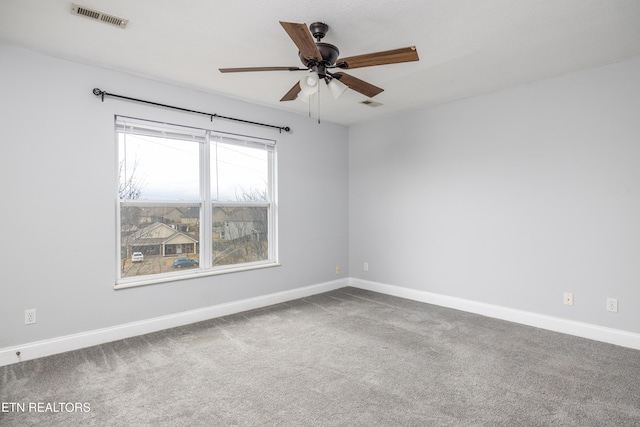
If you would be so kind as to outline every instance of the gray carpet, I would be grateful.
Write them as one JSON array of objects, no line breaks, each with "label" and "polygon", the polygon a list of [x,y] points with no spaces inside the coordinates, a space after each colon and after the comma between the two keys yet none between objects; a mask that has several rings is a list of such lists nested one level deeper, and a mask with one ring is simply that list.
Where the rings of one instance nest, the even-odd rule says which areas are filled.
[{"label": "gray carpet", "polygon": [[[77,425],[124,426],[542,426],[640,426],[640,351],[619,347],[357,289],[348,288],[253,311],[0,368],[0,403],[26,402],[25,410],[0,413],[1,426],[73,426]],[[74,407],[64,403],[80,403],[82,411],[66,412]],[[31,412],[28,403],[42,404]]]}]

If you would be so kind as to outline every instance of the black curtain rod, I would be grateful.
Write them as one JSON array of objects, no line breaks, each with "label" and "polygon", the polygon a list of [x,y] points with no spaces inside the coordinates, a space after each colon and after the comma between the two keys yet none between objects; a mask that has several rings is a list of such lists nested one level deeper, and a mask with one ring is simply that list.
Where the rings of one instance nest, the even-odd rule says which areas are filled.
[{"label": "black curtain rod", "polygon": [[93,88],[93,94],[97,96],[101,96],[102,102],[104,102],[104,97],[107,96],[148,104],[181,111],[198,114],[209,116],[212,122],[214,117],[217,118],[235,121],[256,125],[278,129],[282,134],[282,131],[289,132],[291,131],[290,127],[284,127],[273,125],[256,122],[235,118],[220,115],[182,108],[154,102],[109,93],[98,88]]}]

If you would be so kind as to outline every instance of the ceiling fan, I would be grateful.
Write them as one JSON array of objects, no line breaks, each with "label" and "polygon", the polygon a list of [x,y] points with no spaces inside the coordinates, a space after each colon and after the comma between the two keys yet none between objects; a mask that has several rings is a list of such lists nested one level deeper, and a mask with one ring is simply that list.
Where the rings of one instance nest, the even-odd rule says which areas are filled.
[{"label": "ceiling fan", "polygon": [[339,58],[339,51],[336,46],[322,41],[329,29],[327,24],[319,22],[312,23],[308,28],[305,23],[293,23],[280,21],[280,23],[299,50],[299,57],[305,68],[293,66],[271,67],[222,68],[218,70],[223,73],[265,71],[313,71],[298,82],[284,95],[280,101],[289,101],[294,100],[300,96],[308,96],[318,91],[319,81],[324,79],[335,99],[349,88],[371,98],[385,90],[343,72],[334,72],[328,71],[337,68],[342,70],[397,63],[416,61],[420,60],[415,46],[360,55],[343,58]]}]

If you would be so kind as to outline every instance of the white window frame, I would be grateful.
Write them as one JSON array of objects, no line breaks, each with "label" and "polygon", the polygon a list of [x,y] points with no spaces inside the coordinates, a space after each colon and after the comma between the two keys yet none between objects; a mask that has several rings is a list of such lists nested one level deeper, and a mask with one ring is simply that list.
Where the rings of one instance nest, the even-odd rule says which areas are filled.
[{"label": "white window frame", "polygon": [[[175,136],[170,129],[179,129],[186,134],[188,129],[193,129],[195,135],[204,133],[204,138],[196,137],[192,139],[199,143],[199,179],[200,195],[199,200],[122,200],[116,190],[116,282],[113,288],[120,289],[173,281],[198,277],[238,272],[278,266],[277,223],[276,141],[267,139],[218,131],[214,129],[197,128],[123,116],[115,115],[115,126],[116,167],[119,166],[118,138],[123,129],[121,122],[127,122],[126,127],[132,129],[137,133],[142,129],[149,128],[149,134],[155,136]],[[121,206],[139,206],[156,207],[167,206],[199,207],[200,213],[199,254],[199,265],[198,269],[128,277],[121,277],[121,246],[122,242],[121,223]],[[211,161],[212,136],[224,144],[248,145],[263,148],[268,154],[268,169],[267,202],[230,202],[213,200],[211,188]],[[214,266],[212,264],[212,212],[215,207],[266,207],[268,220],[268,255],[266,260],[245,263]]]}]

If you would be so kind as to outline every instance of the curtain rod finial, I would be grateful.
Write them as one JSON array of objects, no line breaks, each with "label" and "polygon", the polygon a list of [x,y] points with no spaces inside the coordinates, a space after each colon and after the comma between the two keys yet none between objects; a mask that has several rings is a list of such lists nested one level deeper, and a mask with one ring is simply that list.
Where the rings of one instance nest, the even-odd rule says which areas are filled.
[{"label": "curtain rod finial", "polygon": [[102,102],[104,102],[104,97],[106,93],[106,91],[102,91],[102,90],[98,88],[94,88],[93,90],[93,94],[97,96],[101,96]]}]

